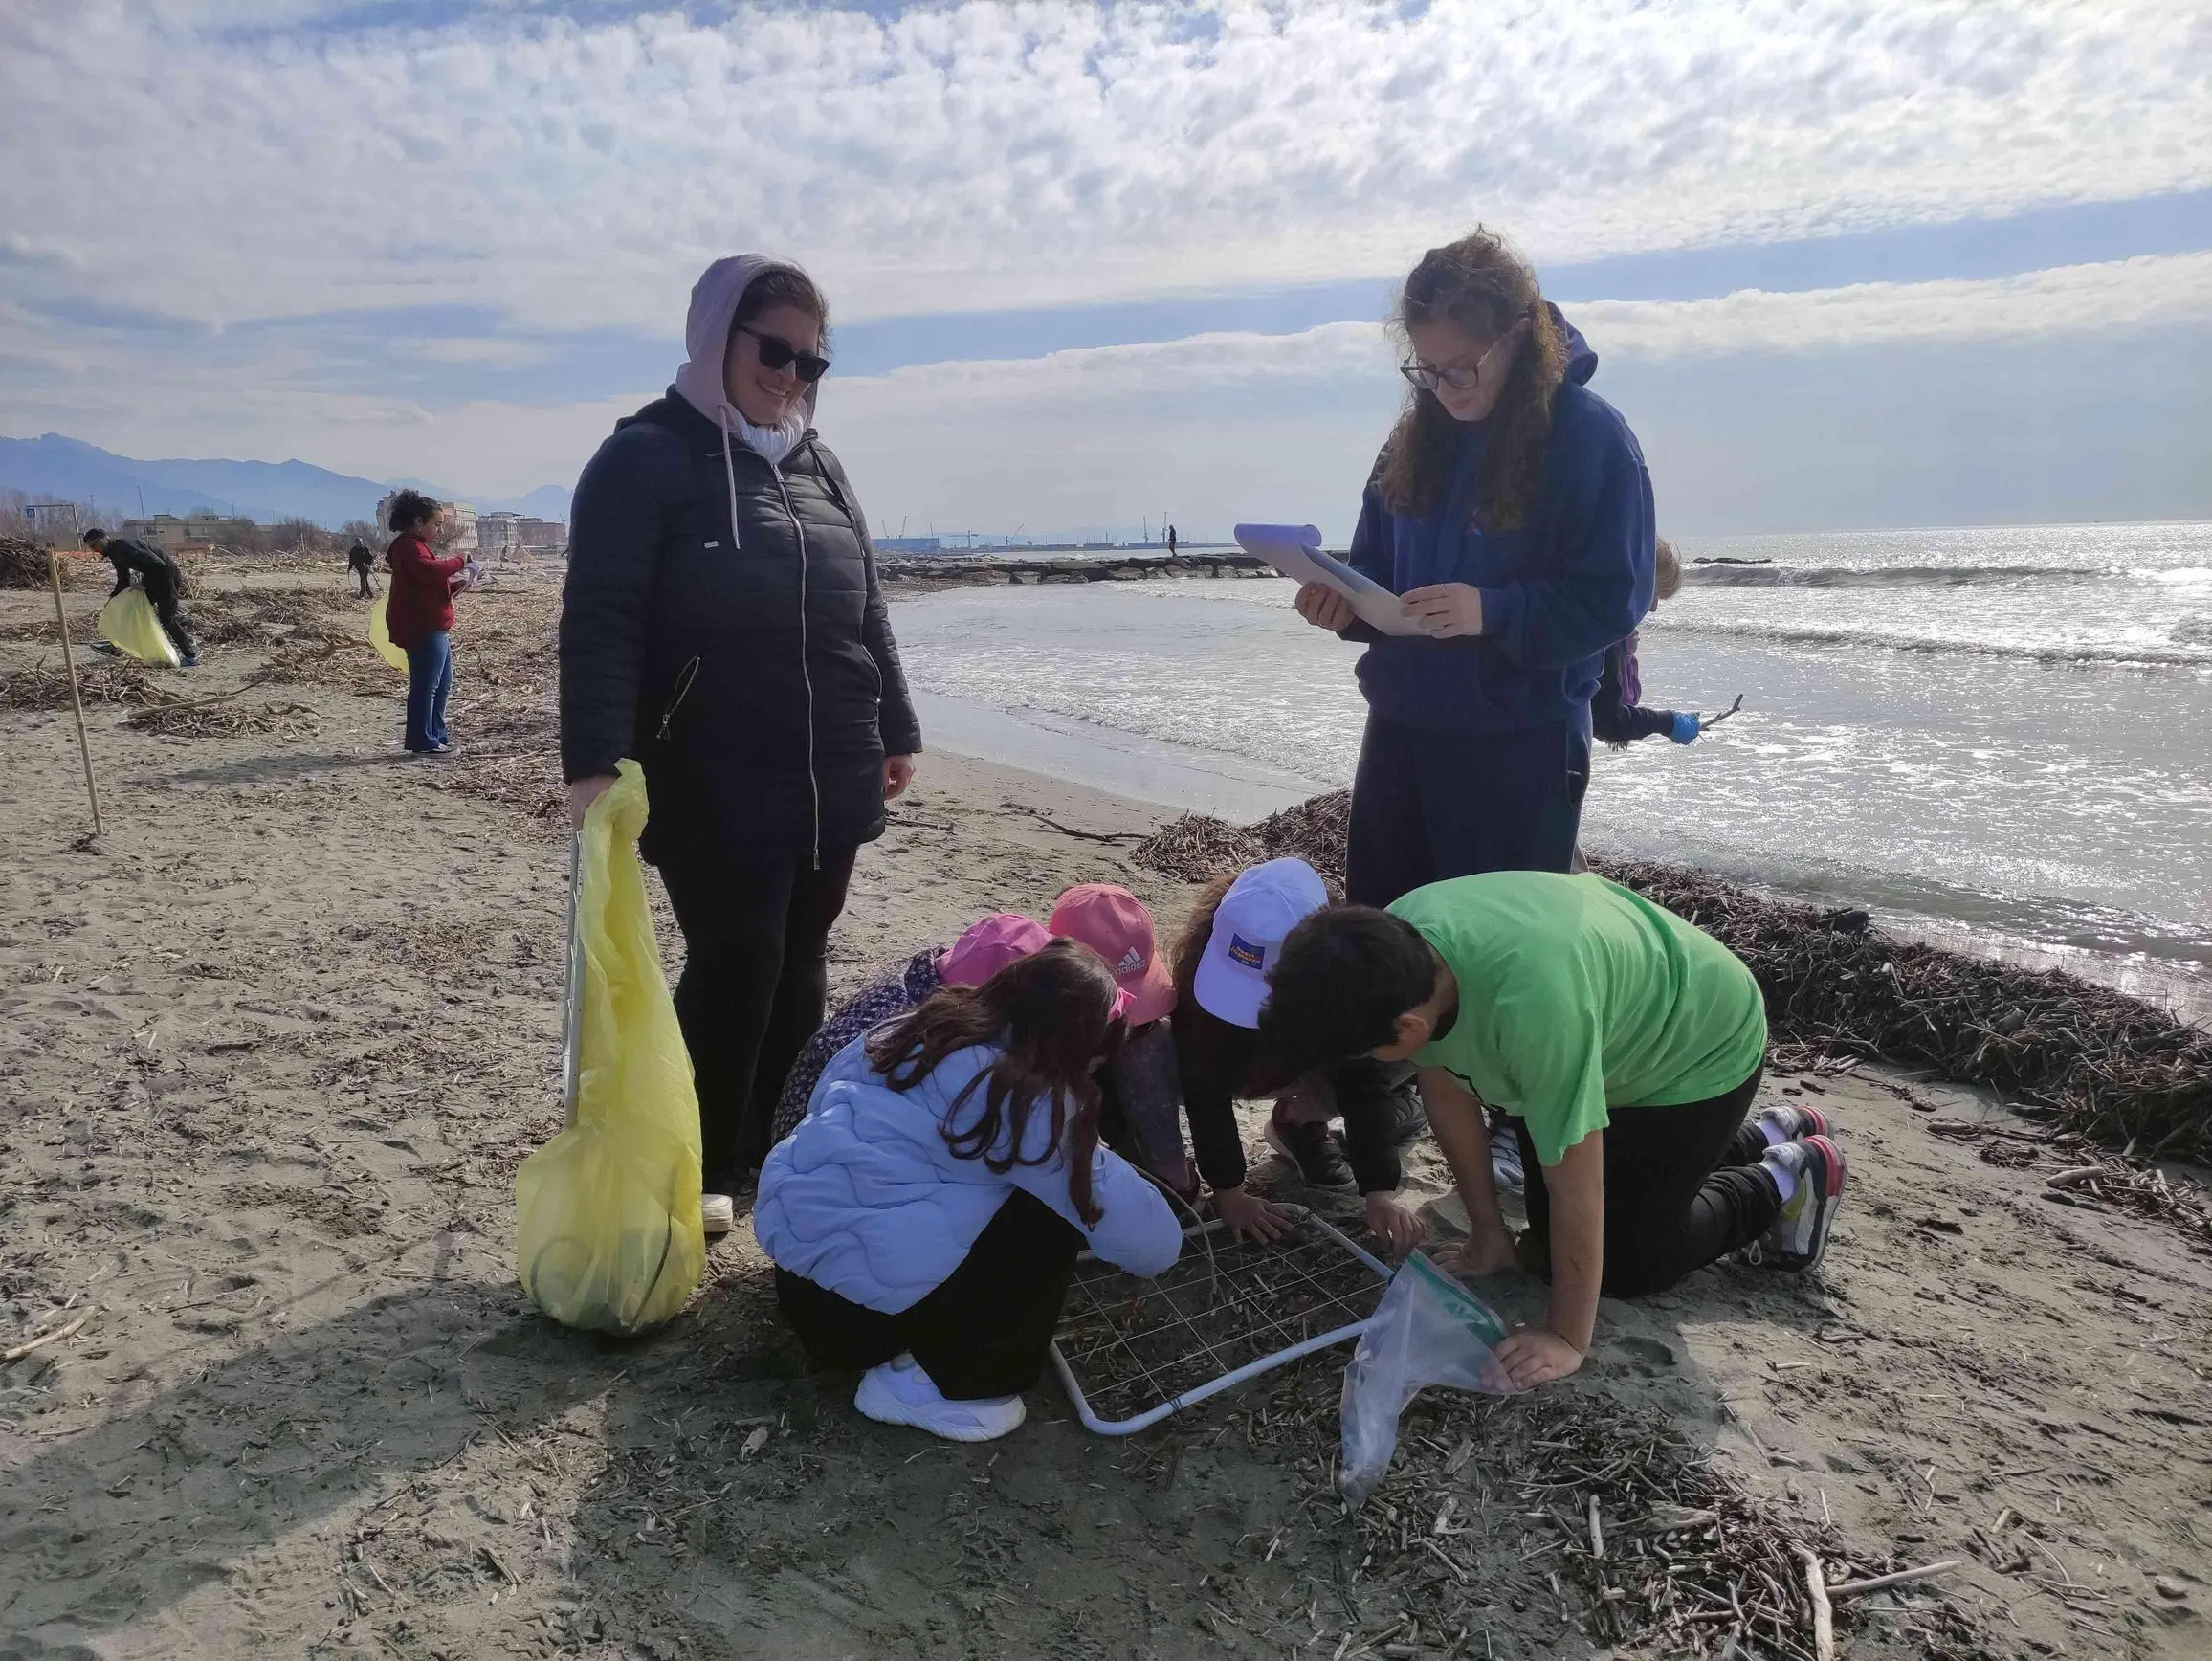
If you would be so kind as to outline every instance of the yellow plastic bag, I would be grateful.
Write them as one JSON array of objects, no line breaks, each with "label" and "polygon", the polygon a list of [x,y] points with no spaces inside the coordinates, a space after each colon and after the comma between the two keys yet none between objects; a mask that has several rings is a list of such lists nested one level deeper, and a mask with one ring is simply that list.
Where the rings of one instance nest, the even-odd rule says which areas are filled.
[{"label": "yellow plastic bag", "polygon": [[180,654],[159,621],[152,605],[144,590],[135,584],[110,599],[100,612],[97,622],[98,634],[120,651],[142,661],[178,667],[181,663]]},{"label": "yellow plastic bag", "polygon": [[368,624],[368,640],[375,652],[389,665],[405,675],[409,670],[409,662],[406,652],[391,641],[387,625],[388,591],[377,596],[373,602]]},{"label": "yellow plastic bag", "polygon": [[517,1176],[517,1267],[526,1294],[542,1311],[568,1326],[630,1335],[667,1319],[678,1310],[704,1272],[705,1245],[700,1214],[701,1149],[692,1069],[662,971],[636,844],[648,815],[645,781],[636,762],[624,760],[618,783],[593,803],[575,845],[571,904],[567,1128],[523,1163]]}]

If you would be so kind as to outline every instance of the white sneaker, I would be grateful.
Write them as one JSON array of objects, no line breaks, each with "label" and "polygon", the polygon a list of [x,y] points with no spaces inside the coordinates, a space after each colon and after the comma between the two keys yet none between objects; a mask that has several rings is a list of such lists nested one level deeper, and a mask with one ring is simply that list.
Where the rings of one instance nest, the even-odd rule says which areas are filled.
[{"label": "white sneaker", "polygon": [[1024,1424],[1027,1406],[1020,1396],[970,1401],[948,1401],[910,1353],[866,1372],[853,1400],[858,1412],[881,1423],[916,1427],[945,1439],[962,1442],[983,1442],[1002,1437]]},{"label": "white sneaker", "polygon": [[716,1238],[728,1234],[734,1227],[735,1216],[733,1197],[725,1194],[706,1193],[701,1195],[701,1215],[703,1230],[707,1237]]}]

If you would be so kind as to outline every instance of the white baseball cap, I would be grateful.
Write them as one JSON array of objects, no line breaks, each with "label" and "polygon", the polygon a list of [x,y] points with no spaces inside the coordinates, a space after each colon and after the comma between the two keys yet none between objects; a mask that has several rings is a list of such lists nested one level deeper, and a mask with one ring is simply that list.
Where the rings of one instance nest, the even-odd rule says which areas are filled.
[{"label": "white baseball cap", "polygon": [[1240,875],[1220,902],[1194,982],[1195,999],[1206,1011],[1233,1025],[1256,1030],[1261,1008],[1270,994],[1266,977],[1277,960],[1285,937],[1301,919],[1328,903],[1328,893],[1320,876],[1303,859],[1282,858],[1255,866]]}]

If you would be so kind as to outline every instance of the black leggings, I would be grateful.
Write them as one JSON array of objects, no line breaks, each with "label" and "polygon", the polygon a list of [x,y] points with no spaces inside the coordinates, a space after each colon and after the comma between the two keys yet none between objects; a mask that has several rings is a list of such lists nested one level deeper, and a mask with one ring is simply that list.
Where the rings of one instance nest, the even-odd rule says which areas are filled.
[{"label": "black leggings", "polygon": [[733,862],[704,839],[686,836],[680,825],[663,825],[653,851],[686,942],[686,963],[673,999],[693,1065],[699,1109],[705,1192],[728,1193],[743,1173],[759,1167],[768,1151],[774,1108],[792,1064],[823,1019],[827,999],[826,941],[844,905],[856,850],[825,853],[818,870],[807,859],[763,865]]},{"label": "black leggings", "polygon": [[1574,856],[1589,766],[1590,741],[1586,710],[1579,720],[1563,720],[1522,732],[1460,735],[1420,730],[1371,713],[1367,720],[1353,789],[1348,834],[1346,894],[1353,903],[1383,907],[1414,889],[1441,880],[1499,870],[1568,871]]},{"label": "black leggings", "polygon": [[[1782,1203],[1771,1178],[1757,1167],[1768,1142],[1760,1127],[1747,1117],[1761,1076],[1758,1070],[1742,1084],[1721,1096],[1676,1106],[1629,1106],[1612,1109],[1603,1138],[1604,1218],[1602,1294],[1625,1298],[1665,1290],[1696,1270],[1757,1239],[1775,1221]],[[1550,1203],[1537,1151],[1523,1120],[1515,1118],[1525,1179],[1525,1202],[1532,1236],[1548,1256]]]},{"label": "black leggings", "polygon": [[993,1399],[1020,1393],[1039,1382],[1084,1235],[1027,1190],[1014,1189],[974,1243],[961,1265],[938,1287],[906,1310],[893,1315],[868,1308],[780,1267],[774,1273],[780,1307],[816,1365],[830,1370],[866,1370],[910,1351],[944,1397],[953,1400]]}]

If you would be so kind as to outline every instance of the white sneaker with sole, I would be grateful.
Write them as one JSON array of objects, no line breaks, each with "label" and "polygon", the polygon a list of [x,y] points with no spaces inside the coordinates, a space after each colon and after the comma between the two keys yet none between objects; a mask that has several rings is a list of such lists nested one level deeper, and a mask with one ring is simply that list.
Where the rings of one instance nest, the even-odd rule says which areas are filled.
[{"label": "white sneaker with sole", "polygon": [[1800,1273],[1816,1268],[1825,1255],[1847,1180],[1847,1164],[1841,1149],[1827,1137],[1815,1135],[1769,1148],[1762,1162],[1789,1167],[1796,1179],[1792,1195],[1762,1237],[1738,1251],[1737,1258],[1746,1264]]},{"label": "white sneaker with sole", "polygon": [[706,1193],[701,1195],[701,1213],[703,1231],[708,1238],[716,1238],[729,1233],[735,1226],[734,1200],[729,1194]]},{"label": "white sneaker with sole", "polygon": [[865,1373],[854,1398],[855,1408],[865,1416],[882,1423],[915,1427],[945,1439],[962,1442],[981,1442],[1000,1438],[1023,1425],[1027,1408],[1021,1396],[967,1401],[947,1400],[911,1354],[904,1354]]}]

